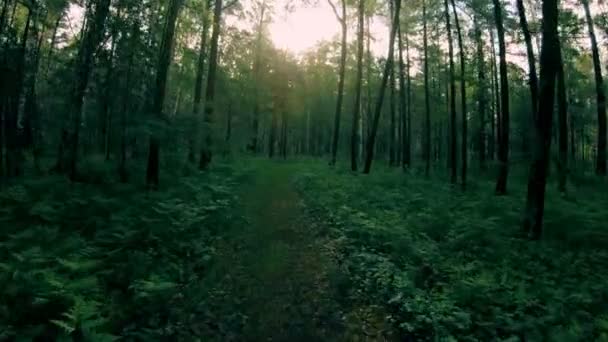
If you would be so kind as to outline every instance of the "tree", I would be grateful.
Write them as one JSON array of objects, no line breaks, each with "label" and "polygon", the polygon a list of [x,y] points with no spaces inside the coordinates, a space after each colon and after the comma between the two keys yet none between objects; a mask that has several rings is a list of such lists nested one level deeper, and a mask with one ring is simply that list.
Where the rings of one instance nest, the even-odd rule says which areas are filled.
[{"label": "tree", "polygon": [[334,118],[333,138],[332,143],[332,152],[330,165],[335,165],[336,161],[339,137],[340,133],[340,121],[344,92],[344,83],[346,59],[347,37],[346,8],[346,0],[341,0],[341,16],[338,12],[336,7],[331,0],[327,0],[332,8],[337,19],[340,24],[342,34],[341,43],[338,88],[335,113]]},{"label": "tree", "polygon": [[460,23],[456,9],[455,0],[451,0],[451,3],[454,15],[454,19],[456,27],[458,40],[460,59],[460,87],[462,119],[462,141],[461,145],[462,163],[461,171],[462,185],[462,190],[466,189],[467,168],[468,156],[468,139],[467,141],[468,133],[467,102],[466,93],[465,70],[465,55],[464,46],[460,24]]},{"label": "tree", "polygon": [[482,39],[482,33],[480,27],[478,16],[476,13],[473,18],[474,22],[474,30],[477,53],[477,78],[478,82],[477,91],[477,98],[479,118],[478,142],[480,167],[481,171],[486,169],[486,141],[487,137],[486,130],[486,109],[487,105],[486,94],[486,85],[485,64],[484,49]]},{"label": "tree", "polygon": [[449,144],[449,164],[451,171],[451,176],[450,180],[452,184],[456,184],[457,180],[457,140],[456,117],[456,101],[455,94],[456,90],[455,85],[454,66],[453,51],[452,32],[449,13],[448,0],[444,0],[444,11],[448,42],[449,75],[449,84],[450,88],[449,99],[449,123],[450,127]]},{"label": "tree", "polygon": [[509,145],[509,88],[507,70],[506,51],[505,36],[502,13],[502,5],[499,0],[493,0],[494,8],[494,17],[496,24],[499,47],[499,52],[500,92],[500,112],[498,133],[498,152],[499,168],[496,186],[496,194],[501,195],[506,194],[507,188],[508,167]]},{"label": "tree", "polygon": [[568,101],[566,89],[564,70],[562,52],[561,46],[557,51],[558,56],[557,69],[557,91],[558,113],[559,136],[558,171],[558,190],[565,194],[568,169]]},{"label": "tree", "polygon": [[[90,73],[93,63],[93,56],[96,49],[103,39],[106,19],[109,12],[110,0],[100,0],[100,1],[90,5],[86,13],[86,24],[83,28],[83,38],[74,65],[74,79],[71,94],[70,92],[69,122],[68,127],[64,127],[61,140],[57,163],[56,170],[62,172],[68,172],[70,179],[75,181],[76,177],[76,166],[84,95],[88,84]],[[65,153],[65,149],[68,149],[66,157]]]},{"label": "tree", "polygon": [[213,22],[213,26],[209,57],[209,66],[205,98],[204,123],[204,142],[201,148],[199,163],[199,170],[205,170],[211,161],[212,157],[213,129],[212,129],[214,109],[215,107],[214,99],[215,95],[215,86],[218,63],[218,45],[221,26],[222,4],[222,0],[215,0]]},{"label": "tree", "polygon": [[[163,108],[165,99],[167,75],[173,54],[173,46],[176,24],[182,0],[171,0],[168,7],[166,17],[165,27],[161,41],[155,80],[151,95],[153,97],[151,111],[152,119],[159,123],[164,121]],[[158,188],[159,182],[160,140],[154,132],[150,136],[147,168],[146,175],[146,183],[148,187],[154,189]]]},{"label": "tree", "polygon": [[596,173],[602,176],[606,175],[607,165],[606,161],[607,155],[606,114],[606,98],[601,67],[599,52],[597,41],[594,28],[594,23],[591,14],[588,0],[581,0],[584,8],[586,21],[587,23],[591,46],[593,61],[597,107],[597,120],[598,124],[597,145],[596,168]]},{"label": "tree", "polygon": [[358,10],[357,14],[358,20],[357,43],[357,69],[355,91],[355,97],[353,111],[353,119],[351,137],[351,171],[357,171],[358,167],[359,145],[361,137],[360,132],[361,102],[362,83],[363,71],[363,51],[364,29],[364,24],[365,0],[359,0],[358,5]]},{"label": "tree", "polygon": [[423,148],[425,161],[425,174],[427,178],[430,173],[431,147],[431,128],[430,111],[429,76],[429,65],[428,46],[427,11],[426,0],[423,0],[423,19],[423,39],[424,61],[424,79],[425,113]]},{"label": "tree", "polygon": [[550,149],[555,89],[555,80],[559,63],[561,62],[559,56],[559,42],[557,30],[558,16],[557,0],[544,0],[542,5],[543,17],[542,30],[543,34],[540,67],[541,71],[540,76],[539,102],[538,113],[534,113],[534,133],[536,137],[533,146],[533,157],[530,168],[528,187],[523,226],[524,231],[529,233],[534,240],[540,238],[542,230],[545,194],[546,180]]},{"label": "tree", "polygon": [[370,137],[368,138],[367,148],[363,173],[370,174],[373,158],[375,141],[377,133],[381,111],[385,93],[385,89],[388,81],[389,74],[391,70],[393,62],[392,58],[394,49],[395,38],[399,21],[399,16],[401,4],[401,0],[395,0],[395,9],[390,31],[388,56],[384,68],[378,97],[376,103]]}]

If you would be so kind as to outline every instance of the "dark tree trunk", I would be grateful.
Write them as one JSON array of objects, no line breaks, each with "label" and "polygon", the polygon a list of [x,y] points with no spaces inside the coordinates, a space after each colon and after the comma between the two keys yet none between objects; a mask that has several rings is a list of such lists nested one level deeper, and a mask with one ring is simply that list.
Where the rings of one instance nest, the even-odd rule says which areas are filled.
[{"label": "dark tree trunk", "polygon": [[215,96],[215,84],[218,62],[218,45],[221,26],[222,0],[215,0],[213,23],[213,29],[212,33],[209,60],[209,66],[206,91],[205,95],[204,140],[200,155],[199,169],[204,170],[207,168],[212,159],[213,129],[212,125],[214,121],[213,117],[215,108],[214,98]]},{"label": "dark tree trunk", "polygon": [[491,159],[495,161],[496,155],[496,146],[498,139],[498,135],[497,122],[500,115],[501,110],[500,105],[500,95],[498,79],[498,69],[496,63],[496,56],[495,45],[494,30],[490,29],[491,50],[492,64],[491,62],[492,76],[493,110],[491,116],[491,140],[489,146],[489,154]]},{"label": "dark tree trunk", "polygon": [[539,111],[534,114],[535,138],[533,149],[533,157],[530,169],[526,207],[523,225],[524,231],[529,232],[534,239],[540,238],[542,230],[546,181],[551,141],[552,120],[554,103],[555,81],[559,59],[559,43],[557,30],[558,20],[558,9],[557,0],[543,0],[543,22],[542,26],[543,36],[540,64],[541,72],[540,76]]},{"label": "dark tree trunk", "polygon": [[396,166],[396,135],[397,137],[396,126],[397,123],[396,116],[395,85],[396,85],[395,78],[395,66],[394,51],[392,56],[389,58],[393,61],[389,76],[389,112],[390,116],[389,137],[389,166]]},{"label": "dark tree trunk", "polygon": [[408,32],[405,36],[406,52],[406,67],[407,89],[407,104],[406,121],[407,129],[405,134],[406,136],[406,141],[404,158],[404,162],[407,167],[410,168],[412,164],[411,152],[412,150],[412,106],[411,77],[411,72],[410,74],[411,67],[409,39]]},{"label": "dark tree trunk", "polygon": [[134,47],[136,46],[139,38],[139,21],[135,19],[131,30],[129,54],[128,55],[127,68],[125,78],[125,84],[122,96],[121,121],[120,159],[118,169],[119,178],[122,183],[126,183],[128,180],[128,173],[126,165],[127,145],[128,132],[127,129],[127,113],[130,102],[130,95],[132,72],[133,63],[135,55]]},{"label": "dark tree trunk", "polygon": [[[112,120],[112,112],[110,107],[112,96],[112,89],[114,74],[113,76],[114,66],[114,58],[117,35],[117,27],[114,25],[111,36],[112,43],[111,41],[110,53],[108,57],[105,78],[104,82],[101,107],[102,111],[101,115],[102,121],[102,140],[103,147],[102,151],[105,156],[105,160],[109,162],[110,156],[111,128]],[[120,18],[120,7],[117,12],[117,17]]]},{"label": "dark tree trunk", "polygon": [[[226,130],[225,137],[225,141],[228,143],[229,143],[231,138],[232,130],[232,105],[230,104],[228,105],[227,116]],[[228,148],[229,148],[229,144],[228,144]]]},{"label": "dark tree trunk", "polygon": [[2,36],[6,22],[8,13],[8,9],[10,2],[9,0],[4,0],[1,12],[0,13],[0,36]]},{"label": "dark tree trunk", "polygon": [[5,106],[4,110],[6,145],[6,176],[11,177],[19,176],[22,172],[21,167],[22,157],[22,144],[20,143],[18,119],[19,107],[23,89],[25,70],[25,63],[27,43],[30,32],[33,11],[28,9],[28,13],[24,30],[21,39],[19,48],[13,52],[7,50],[5,53],[10,55],[15,59],[11,62],[7,63],[7,65],[13,64],[14,69],[8,68],[7,72],[2,75],[5,80],[3,95],[5,96]]},{"label": "dark tree trunk", "polygon": [[401,150],[402,167],[405,171],[409,167],[409,163],[408,159],[409,155],[408,136],[408,126],[407,107],[410,103],[406,103],[406,92],[405,67],[403,57],[403,50],[401,25],[398,26],[398,46],[399,68],[399,96],[401,124],[401,142],[400,140]]},{"label": "dark tree trunk", "polygon": [[509,146],[509,93],[507,73],[506,48],[502,13],[503,9],[500,0],[493,0],[494,6],[494,15],[496,24],[499,46],[499,54],[500,64],[499,68],[500,76],[500,106],[501,108],[499,120],[499,132],[498,136],[499,140],[498,153],[499,166],[498,175],[496,186],[496,194],[501,195],[506,194],[507,189]]},{"label": "dark tree trunk", "polygon": [[358,15],[357,60],[357,70],[355,90],[355,98],[353,111],[353,119],[351,137],[351,171],[357,171],[358,167],[359,147],[361,137],[359,134],[360,129],[361,103],[362,80],[363,68],[362,62],[363,57],[364,13],[364,0],[359,0],[358,5]]},{"label": "dark tree trunk", "polygon": [[268,154],[269,158],[273,158],[274,156],[276,141],[276,137],[278,122],[278,116],[276,112],[276,109],[273,109],[271,121],[270,131],[269,133]]},{"label": "dark tree trunk", "polygon": [[399,24],[399,17],[401,0],[395,0],[395,5],[394,18],[392,18],[392,23],[390,33],[388,57],[384,69],[378,98],[376,101],[376,106],[375,108],[371,134],[368,140],[367,146],[367,150],[364,169],[363,172],[368,175],[371,170],[371,165],[373,160],[373,156],[376,136],[378,128],[381,111],[388,79],[393,63],[392,57],[393,55],[395,39],[397,28]]},{"label": "dark tree trunk", "polygon": [[565,81],[562,52],[560,47],[556,52],[558,53],[557,74],[557,92],[558,112],[559,134],[559,147],[558,170],[559,173],[558,178],[558,190],[564,194],[566,190],[566,186],[568,170],[568,106],[567,108],[568,102]]},{"label": "dark tree trunk", "polygon": [[[531,107],[532,113],[537,113],[538,109],[538,80],[534,52],[532,44],[532,40],[527,21],[523,0],[517,0],[516,2],[518,11],[520,24],[524,37],[527,53],[529,77],[529,83],[531,98]],[[529,134],[524,133],[523,145],[524,147],[524,152],[527,150]],[[524,131],[528,132],[528,130],[524,128]]]},{"label": "dark tree trunk", "polygon": [[606,161],[607,136],[606,135],[606,97],[603,82],[602,70],[597,41],[594,30],[594,25],[589,6],[588,0],[581,0],[585,11],[585,15],[588,28],[591,45],[593,59],[594,71],[596,89],[597,107],[598,126],[597,143],[596,172],[597,174],[602,176],[606,175],[607,166]]},{"label": "dark tree trunk", "polygon": [[427,15],[426,10],[426,0],[423,0],[423,38],[424,60],[424,73],[425,105],[425,118],[423,146],[425,162],[425,176],[429,178],[430,172],[431,150],[431,125],[430,114],[429,79],[428,43]]},{"label": "dark tree trunk", "polygon": [[258,29],[256,41],[255,54],[255,58],[253,66],[253,75],[255,84],[253,89],[254,95],[253,117],[252,126],[252,136],[249,148],[251,152],[256,153],[258,152],[258,142],[259,120],[259,93],[257,85],[257,81],[259,77],[260,70],[261,64],[261,46],[263,31],[264,18],[266,7],[265,2],[264,2],[261,9],[260,18],[258,25]]},{"label": "dark tree trunk", "polygon": [[61,22],[62,16],[63,18],[63,13],[61,13],[56,20],[51,35],[51,41],[49,46],[49,50],[47,55],[47,59],[46,68],[44,74],[44,78],[48,77],[48,73],[51,65],[52,63],[52,59],[56,42],[58,29]]},{"label": "dark tree trunk", "polygon": [[37,80],[40,62],[41,47],[43,42],[44,32],[39,32],[35,51],[31,65],[31,71],[29,77],[26,96],[25,95],[23,122],[24,139],[26,146],[30,146],[33,154],[35,168],[37,172],[41,172],[40,165],[40,155],[42,147],[41,142],[41,127],[38,108],[36,88],[37,86]]},{"label": "dark tree trunk", "polygon": [[[193,97],[192,119],[196,122],[201,122],[200,115],[200,106],[202,95],[202,89],[205,57],[207,34],[209,21],[208,16],[208,1],[203,1],[204,8],[203,15],[199,51],[196,71],[194,92]],[[189,143],[188,160],[191,164],[195,164],[195,147],[196,135],[200,133],[195,129],[190,138]],[[201,125],[194,125],[198,127]]]},{"label": "dark tree trunk", "polygon": [[345,0],[341,0],[342,8],[342,13],[340,17],[331,0],[328,0],[335,12],[337,18],[340,23],[342,31],[341,48],[339,71],[338,91],[335,110],[331,158],[330,165],[335,165],[336,162],[338,145],[340,132],[340,122],[342,107],[344,91],[345,66],[346,62],[347,36],[346,9],[346,4]]},{"label": "dark tree trunk", "polygon": [[[153,100],[151,109],[152,119],[159,123],[164,121],[163,109],[166,92],[166,85],[167,77],[173,54],[174,37],[177,19],[181,5],[181,0],[171,0],[167,11],[166,20],[161,43],[155,82],[152,93]],[[149,188],[154,189],[158,188],[159,180],[160,143],[156,132],[153,132],[150,137],[149,150],[146,178],[146,183]]]},{"label": "dark tree trunk", "polygon": [[[95,51],[102,40],[104,35],[106,18],[109,12],[110,0],[101,0],[94,6],[91,4],[87,13],[86,25],[83,29],[83,36],[81,45],[76,58],[74,71],[73,88],[70,96],[68,129],[62,132],[62,139],[60,149],[61,152],[58,157],[57,169],[61,172],[68,172],[71,180],[75,180],[76,176],[76,169],[81,122],[83,102],[85,93],[88,83],[91,70],[93,66],[93,59]],[[89,13],[93,11],[93,7],[95,7],[94,13]],[[64,155],[67,149],[67,156]]]},{"label": "dark tree trunk", "polygon": [[451,170],[451,177],[450,179],[452,184],[456,184],[457,180],[457,141],[456,116],[456,94],[454,65],[452,32],[449,13],[448,0],[444,0],[445,20],[447,33],[448,45],[449,71],[449,85],[450,89],[449,96],[449,122],[450,126],[449,143],[449,163]]},{"label": "dark tree trunk", "polygon": [[285,110],[284,109],[282,113],[281,124],[280,148],[280,153],[282,158],[285,159],[287,158],[288,141],[287,140],[287,130],[288,126],[287,111]]},{"label": "dark tree trunk", "polygon": [[451,0],[451,3],[454,15],[454,19],[456,27],[458,40],[460,59],[460,85],[462,125],[462,133],[461,154],[462,162],[461,173],[462,189],[466,190],[468,154],[468,128],[467,105],[466,93],[465,70],[465,55],[462,35],[459,18],[456,10],[455,1]]},{"label": "dark tree trunk", "polygon": [[479,159],[480,163],[480,169],[484,171],[487,167],[486,162],[486,110],[487,105],[486,98],[486,84],[485,65],[484,50],[482,38],[482,33],[479,24],[477,14],[474,17],[474,25],[477,54],[478,84],[477,93],[478,109],[480,121],[478,136]]}]

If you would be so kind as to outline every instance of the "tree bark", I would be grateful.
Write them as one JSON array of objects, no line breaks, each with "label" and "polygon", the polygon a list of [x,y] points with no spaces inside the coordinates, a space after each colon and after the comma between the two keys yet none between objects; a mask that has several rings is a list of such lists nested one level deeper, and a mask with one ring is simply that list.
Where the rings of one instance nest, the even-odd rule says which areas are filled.
[{"label": "tree bark", "polygon": [[340,123],[343,99],[344,91],[345,65],[346,63],[347,35],[346,10],[346,4],[345,0],[341,0],[342,8],[342,15],[338,15],[337,11],[332,2],[328,0],[329,3],[332,7],[341,26],[342,33],[339,72],[338,90],[334,120],[334,124],[330,166],[331,165],[335,165],[336,162],[338,145],[340,132]]},{"label": "tree bark", "polygon": [[558,110],[559,138],[558,177],[558,190],[562,193],[566,193],[566,186],[568,170],[568,102],[565,81],[562,52],[560,47],[557,52],[558,53],[557,74],[557,94]]},{"label": "tree bark", "polygon": [[[202,90],[205,56],[207,35],[209,20],[207,10],[208,12],[208,1],[203,1],[204,10],[202,16],[202,24],[200,41],[199,52],[196,71],[193,99],[192,117],[198,124],[203,120],[200,117],[200,106],[202,95]],[[191,164],[195,164],[195,145],[197,130],[195,130],[190,138],[189,145],[188,159]],[[195,126],[200,126],[199,124]]]},{"label": "tree bark", "polygon": [[[520,24],[524,37],[527,52],[527,56],[529,77],[528,81],[529,83],[531,98],[531,107],[532,113],[537,113],[538,109],[538,78],[537,76],[535,59],[531,36],[528,25],[523,0],[517,0],[516,3],[517,6]],[[524,152],[527,148],[528,144],[528,134],[524,134],[524,142],[523,140]],[[529,131],[524,128],[525,132]]]},{"label": "tree bark", "polygon": [[[177,19],[181,5],[181,0],[171,0],[167,11],[165,27],[162,38],[159,57],[157,67],[156,77],[152,93],[153,100],[151,109],[152,119],[159,123],[164,121],[163,109],[166,92],[166,85],[167,77],[173,54],[173,50],[175,31]],[[146,181],[147,186],[152,189],[157,189],[159,184],[160,143],[157,133],[153,132],[150,137]]]},{"label": "tree bark", "polygon": [[500,98],[501,108],[500,115],[498,156],[499,164],[498,176],[496,186],[496,195],[505,195],[507,191],[508,166],[509,150],[509,88],[507,74],[506,47],[504,34],[504,30],[502,12],[502,6],[500,0],[493,0],[494,6],[494,15],[496,24],[499,47],[499,55],[500,63],[499,67],[500,77]]},{"label": "tree bark", "polygon": [[424,73],[425,105],[425,114],[424,137],[423,141],[424,149],[423,147],[425,162],[425,176],[429,178],[430,172],[431,150],[431,125],[430,114],[429,79],[428,43],[427,15],[426,4],[426,0],[423,0],[423,38],[424,60]]},{"label": "tree bark", "polygon": [[213,29],[212,33],[209,60],[209,66],[205,98],[204,137],[204,142],[201,149],[199,165],[199,170],[205,170],[208,166],[212,159],[213,130],[212,128],[215,105],[214,101],[215,93],[215,85],[218,62],[218,49],[219,37],[221,28],[222,0],[215,0],[214,16],[213,21]]},{"label": "tree bark", "polygon": [[252,136],[249,149],[250,148],[251,152],[256,153],[258,152],[258,142],[259,120],[259,93],[257,83],[259,77],[261,62],[261,45],[262,39],[264,18],[266,7],[265,1],[262,4],[259,23],[258,24],[258,29],[256,41],[255,54],[255,58],[253,66],[253,75],[255,84],[253,91],[254,102],[253,111],[252,131]]},{"label": "tree bark", "polygon": [[402,167],[404,171],[409,167],[409,163],[408,159],[409,155],[408,136],[408,127],[407,107],[409,107],[409,103],[406,103],[406,92],[405,67],[403,57],[403,50],[401,25],[398,26],[398,41],[399,73],[399,91],[401,126],[401,142],[400,140],[402,156],[401,154]]},{"label": "tree bark", "polygon": [[395,0],[395,9],[390,32],[388,57],[384,69],[378,98],[376,101],[376,106],[375,108],[371,134],[368,140],[367,146],[367,150],[364,169],[363,171],[365,174],[369,174],[371,170],[371,165],[372,165],[375,141],[378,128],[381,111],[385,93],[385,89],[388,81],[389,73],[392,67],[393,61],[392,59],[397,28],[399,24],[399,17],[401,0]]},{"label": "tree bark", "polygon": [[76,176],[76,169],[80,130],[82,118],[82,110],[84,97],[93,63],[93,59],[95,51],[103,39],[105,28],[105,23],[109,12],[110,0],[101,0],[95,4],[95,13],[88,13],[92,11],[93,5],[89,8],[86,19],[87,23],[84,29],[82,42],[75,61],[73,86],[70,97],[69,114],[70,122],[68,130],[63,130],[60,151],[64,152],[67,148],[67,158],[61,152],[58,157],[58,171],[63,172],[67,171],[71,180],[75,180]]},{"label": "tree bark", "polygon": [[547,171],[551,141],[552,120],[554,103],[555,82],[559,53],[559,43],[557,30],[558,20],[558,9],[557,0],[543,0],[543,21],[542,25],[543,37],[540,64],[541,72],[540,76],[539,111],[534,116],[534,122],[536,139],[533,148],[533,158],[530,168],[526,206],[523,225],[524,231],[529,233],[534,240],[540,238],[542,230],[546,181]]},{"label": "tree bark", "polygon": [[446,25],[448,44],[449,72],[449,87],[450,92],[449,101],[449,120],[450,124],[449,147],[449,163],[451,170],[451,176],[450,180],[452,184],[456,184],[457,180],[457,141],[456,118],[456,99],[455,95],[456,91],[455,82],[453,50],[452,33],[448,4],[448,0],[444,0],[445,21]]},{"label": "tree bark", "polygon": [[604,87],[598,45],[594,30],[594,25],[589,6],[588,0],[581,0],[584,8],[585,14],[591,45],[593,60],[596,91],[598,124],[597,145],[596,168],[596,173],[601,176],[606,175],[607,166],[606,161],[607,136],[606,135],[606,97]]},{"label": "tree bark", "polygon": [[355,89],[355,94],[353,118],[351,137],[351,171],[357,171],[358,167],[359,146],[361,138],[360,133],[360,126],[359,126],[361,114],[361,93],[362,89],[363,59],[364,20],[365,2],[364,0],[359,0],[358,5],[358,15],[357,60],[357,69]]},{"label": "tree bark", "polygon": [[466,190],[468,155],[468,128],[467,105],[466,91],[465,70],[465,54],[463,41],[459,18],[456,10],[455,1],[451,0],[451,3],[454,15],[455,26],[456,26],[460,58],[460,89],[461,101],[462,129],[461,156],[462,160],[461,175],[462,189]]},{"label": "tree bark", "polygon": [[487,106],[486,99],[486,84],[485,65],[484,50],[482,38],[482,33],[479,24],[477,14],[474,17],[474,26],[477,54],[477,66],[478,76],[477,74],[478,82],[477,93],[478,109],[480,120],[478,139],[480,169],[484,171],[487,167],[486,162],[486,107]]}]

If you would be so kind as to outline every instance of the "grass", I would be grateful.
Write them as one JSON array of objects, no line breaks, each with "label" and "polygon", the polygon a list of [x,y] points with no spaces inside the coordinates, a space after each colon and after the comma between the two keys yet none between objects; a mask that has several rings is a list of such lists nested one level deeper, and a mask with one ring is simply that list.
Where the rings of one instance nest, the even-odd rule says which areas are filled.
[{"label": "grass", "polygon": [[435,177],[428,180],[416,174],[404,175],[401,171],[378,168],[369,176],[329,170],[323,165],[312,166],[302,163],[298,184],[313,214],[330,223],[328,233],[341,242],[341,251],[343,279],[348,279],[346,295],[352,302],[383,306],[389,313],[383,318],[394,327],[393,336],[399,340],[495,340],[608,341],[608,277],[603,271],[608,266],[607,195],[597,187],[598,182],[589,181],[570,186],[569,194],[562,198],[550,184],[547,196],[545,235],[541,242],[532,242],[521,238],[519,231],[525,188],[523,177],[510,177],[510,195],[496,198],[492,193],[493,184],[488,176],[475,176],[466,193],[451,188],[443,178]]}]

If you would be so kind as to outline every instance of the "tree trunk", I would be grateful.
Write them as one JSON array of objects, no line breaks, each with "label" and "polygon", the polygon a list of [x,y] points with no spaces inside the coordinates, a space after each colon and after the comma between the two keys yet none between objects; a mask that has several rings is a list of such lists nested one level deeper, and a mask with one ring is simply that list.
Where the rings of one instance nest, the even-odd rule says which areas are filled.
[{"label": "tree trunk", "polygon": [[556,51],[558,53],[557,74],[557,90],[558,112],[559,134],[559,147],[558,170],[559,174],[558,177],[558,190],[564,194],[566,191],[566,186],[568,170],[568,119],[567,96],[562,54],[561,48]]},{"label": "tree trunk", "polygon": [[[340,132],[340,119],[341,115],[344,91],[345,66],[346,62],[347,36],[346,9],[346,4],[345,0],[341,0],[342,8],[342,13],[341,17],[339,17],[336,10],[336,16],[341,26],[342,31],[341,48],[339,71],[338,91],[335,110],[333,136],[330,165],[335,165],[336,162],[338,145]],[[329,1],[330,5],[334,6],[331,1]]]},{"label": "tree trunk", "polygon": [[594,30],[594,25],[589,6],[588,0],[581,0],[585,11],[585,15],[588,28],[591,45],[593,59],[594,71],[596,89],[597,107],[598,127],[597,142],[596,173],[602,176],[606,175],[607,166],[606,161],[607,136],[606,135],[606,97],[603,82],[600,57],[596,38]]},{"label": "tree trunk", "polygon": [[371,165],[373,160],[373,156],[377,131],[385,93],[385,89],[388,81],[389,73],[391,70],[393,62],[392,57],[393,55],[395,39],[397,28],[399,24],[399,17],[401,0],[395,0],[395,9],[390,32],[388,57],[384,69],[378,99],[377,99],[375,108],[371,134],[368,140],[367,146],[367,150],[364,169],[363,173],[368,174],[371,170]]},{"label": "tree trunk", "polygon": [[[208,12],[208,1],[203,1],[204,10],[202,16],[202,25],[199,50],[199,54],[197,64],[195,80],[195,85],[193,97],[192,119],[199,124],[203,120],[200,119],[200,106],[202,95],[202,90],[204,67],[207,36],[209,20],[207,10]],[[195,164],[195,146],[196,136],[199,132],[196,128],[190,137],[189,144],[188,160],[191,164]],[[195,125],[200,129],[200,124]]]},{"label": "tree trunk", "polygon": [[398,46],[399,68],[399,91],[401,126],[401,142],[400,140],[401,150],[402,167],[404,171],[409,167],[409,163],[408,159],[409,155],[408,136],[408,125],[407,108],[410,104],[406,102],[406,88],[405,73],[404,71],[405,67],[403,59],[403,50],[401,25],[398,26]]},{"label": "tree trunk", "polygon": [[68,172],[71,180],[75,180],[76,176],[76,169],[80,130],[82,118],[82,110],[85,92],[87,87],[91,70],[93,66],[93,59],[95,51],[103,39],[106,19],[109,12],[110,0],[101,0],[95,4],[94,14],[92,13],[93,4],[87,12],[87,23],[83,31],[83,35],[82,42],[75,61],[73,86],[70,97],[69,111],[70,123],[67,130],[63,130],[60,151],[64,152],[67,148],[67,158],[61,152],[58,158],[58,171],[63,172]]},{"label": "tree trunk", "polygon": [[460,59],[460,85],[462,125],[462,136],[461,151],[462,165],[461,169],[462,189],[466,190],[468,154],[468,128],[467,105],[466,93],[465,70],[465,56],[464,47],[460,23],[456,9],[455,1],[451,0],[451,3],[454,15],[454,19],[456,27],[458,40]]},{"label": "tree trunk", "polygon": [[480,123],[478,137],[479,141],[478,142],[480,167],[481,171],[487,169],[486,160],[486,104],[486,84],[485,65],[484,50],[481,29],[480,30],[477,14],[474,17],[474,27],[477,53],[478,85],[477,92],[478,110],[480,119]]},{"label": "tree trunk", "polygon": [[542,25],[543,37],[540,64],[541,72],[540,76],[539,111],[534,116],[534,122],[536,139],[533,148],[533,158],[530,168],[526,206],[523,225],[524,231],[531,233],[531,237],[535,239],[541,238],[547,171],[551,141],[552,120],[554,103],[555,82],[559,53],[559,43],[557,30],[558,20],[558,9],[557,0],[543,0],[543,21]]},{"label": "tree trunk", "polygon": [[63,17],[63,13],[61,13],[56,20],[51,35],[51,41],[49,46],[49,50],[47,55],[47,59],[46,68],[44,74],[44,78],[48,77],[48,73],[51,65],[52,63],[52,58],[56,42],[58,29],[62,18]]},{"label": "tree trunk", "polygon": [[[524,37],[527,53],[529,77],[529,83],[531,98],[531,105],[532,113],[537,113],[538,109],[538,79],[536,70],[535,59],[531,36],[528,25],[523,0],[517,0],[516,3],[518,11],[520,24]],[[527,149],[528,143],[528,134],[524,133],[524,137],[523,141],[524,151]],[[525,128],[524,131],[529,132]]]},{"label": "tree trunk", "polygon": [[205,137],[203,145],[201,149],[199,165],[199,170],[205,170],[208,166],[212,159],[213,129],[212,125],[214,120],[213,118],[215,106],[214,100],[215,94],[215,81],[218,63],[218,45],[221,26],[222,0],[215,0],[214,16],[213,21],[213,29],[211,39],[209,62],[209,66],[205,98],[204,137]]},{"label": "tree trunk", "polygon": [[448,0],[444,0],[445,20],[447,33],[448,45],[449,71],[449,84],[450,88],[449,105],[449,121],[450,125],[449,146],[449,163],[451,170],[451,183],[456,185],[457,179],[457,141],[456,118],[456,101],[455,92],[456,94],[455,81],[454,64],[453,51],[452,32],[449,13]]},{"label": "tree trunk", "polygon": [[412,148],[412,107],[411,94],[412,96],[411,87],[411,63],[410,56],[409,35],[407,32],[405,36],[406,52],[406,62],[407,94],[407,110],[406,114],[407,122],[407,129],[405,134],[406,136],[406,142],[404,158],[406,167],[410,168],[412,164],[411,160]]},{"label": "tree trunk", "polygon": [[269,158],[273,158],[274,156],[276,141],[276,134],[278,123],[278,116],[276,112],[276,109],[273,109],[272,113],[270,130],[269,134],[268,153]]},{"label": "tree trunk", "polygon": [[500,100],[501,106],[499,126],[499,144],[498,149],[499,169],[496,187],[496,195],[506,195],[507,189],[509,144],[509,93],[507,73],[506,48],[502,12],[502,6],[500,0],[493,0],[494,6],[494,15],[496,24],[499,46],[499,54],[500,64],[499,68],[500,74]]},{"label": "tree trunk", "polygon": [[[102,150],[105,156],[105,160],[108,161],[110,157],[110,152],[111,132],[110,134],[112,119],[112,113],[110,108],[111,98],[111,93],[113,81],[114,59],[117,35],[117,28],[115,24],[112,30],[110,53],[108,57],[106,73],[104,82],[101,107],[102,109],[101,117],[103,120],[102,132],[103,142],[103,148]],[[117,11],[117,17],[120,18],[120,7]]]},{"label": "tree trunk", "polygon": [[424,60],[424,78],[425,100],[425,114],[424,137],[423,141],[424,149],[423,147],[425,162],[425,176],[429,178],[430,172],[431,148],[431,125],[430,114],[429,79],[428,43],[427,17],[426,8],[426,0],[423,0],[423,38]]},{"label": "tree trunk", "polygon": [[361,138],[360,133],[360,126],[359,126],[361,114],[361,101],[362,81],[363,67],[362,63],[363,53],[364,16],[365,4],[364,0],[359,0],[358,5],[358,15],[357,60],[357,69],[355,91],[355,97],[351,138],[351,171],[357,171],[358,167],[359,146]]},{"label": "tree trunk", "polygon": [[125,80],[125,85],[122,96],[121,121],[121,132],[120,155],[120,159],[118,168],[119,178],[122,183],[126,183],[128,180],[128,173],[126,165],[127,133],[127,113],[130,102],[130,95],[132,72],[133,63],[135,55],[134,47],[136,46],[139,38],[139,21],[135,20],[131,29],[130,44]]},{"label": "tree trunk", "polygon": [[262,41],[264,17],[266,8],[265,2],[263,1],[260,15],[260,19],[258,25],[258,29],[256,41],[255,54],[255,58],[253,66],[253,76],[255,85],[253,91],[254,104],[253,109],[252,136],[249,148],[253,153],[258,153],[258,142],[259,120],[259,93],[258,89],[257,84],[259,77],[261,62],[261,43]]},{"label": "tree trunk", "polygon": [[[153,121],[155,121],[159,124],[164,121],[163,109],[166,92],[166,85],[167,77],[173,54],[173,50],[175,31],[177,19],[181,5],[181,0],[171,0],[167,11],[165,27],[161,42],[155,82],[152,94],[153,99],[151,111]],[[158,188],[159,180],[160,143],[155,131],[150,135],[149,151],[146,178],[146,183],[149,188],[154,189]]]}]

